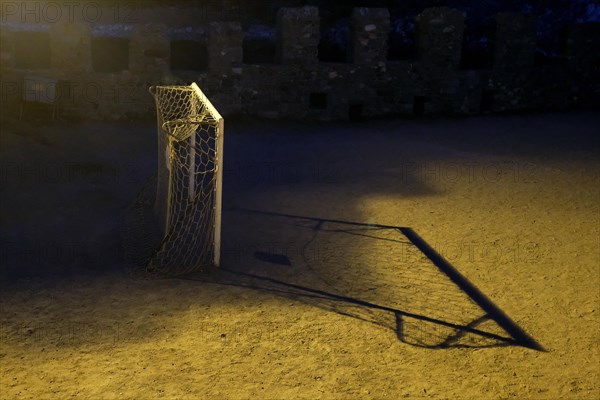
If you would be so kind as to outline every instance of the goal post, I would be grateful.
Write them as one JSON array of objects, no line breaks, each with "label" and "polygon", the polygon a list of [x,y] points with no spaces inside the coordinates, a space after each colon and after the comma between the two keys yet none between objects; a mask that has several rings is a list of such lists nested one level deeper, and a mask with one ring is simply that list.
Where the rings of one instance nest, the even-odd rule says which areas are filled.
[{"label": "goal post", "polygon": [[222,190],[223,168],[223,162],[224,134],[224,119],[220,118],[218,122],[218,130],[221,134],[217,135],[217,179],[215,191],[215,229],[214,233],[215,237],[214,246],[214,257],[213,261],[215,266],[220,266],[221,244],[222,208]]},{"label": "goal post", "polygon": [[161,243],[148,262],[148,269],[169,274],[181,274],[199,270],[208,265],[219,266],[220,262],[224,125],[224,119],[195,82],[188,86],[153,86],[149,89],[156,102],[158,145],[158,163],[156,197],[154,207],[163,235]]},{"label": "goal post", "polygon": [[214,213],[215,217],[214,228],[214,248],[213,265],[220,266],[221,233],[222,215],[222,190],[223,168],[224,129],[224,119],[210,101],[204,94],[196,83],[192,82],[191,86],[194,90],[198,98],[204,102],[212,117],[216,122],[216,163],[215,170],[216,174],[215,181],[215,196]]}]

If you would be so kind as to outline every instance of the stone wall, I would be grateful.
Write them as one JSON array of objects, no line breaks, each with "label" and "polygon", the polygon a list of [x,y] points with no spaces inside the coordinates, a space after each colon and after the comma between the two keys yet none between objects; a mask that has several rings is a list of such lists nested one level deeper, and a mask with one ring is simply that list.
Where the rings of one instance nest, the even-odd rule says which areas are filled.
[{"label": "stone wall", "polygon": [[[240,22],[228,20],[173,28],[164,23],[92,24],[73,22],[47,25],[3,23],[1,27],[2,108],[6,111],[16,111],[21,103],[24,77],[33,75],[57,79],[59,113],[65,118],[108,119],[151,117],[154,113],[154,104],[147,87],[158,84],[187,84],[196,80],[223,115],[244,114],[264,117],[325,120],[348,119],[385,115],[473,114],[502,111],[560,109],[579,106],[598,107],[600,96],[598,62],[600,31],[597,24],[582,24],[574,26],[570,33],[568,58],[564,65],[536,66],[535,18],[518,14],[503,13],[496,16],[493,43],[493,62],[489,69],[465,70],[460,68],[465,16],[458,11],[444,7],[427,9],[417,16],[417,59],[391,62],[387,58],[390,15],[386,8],[355,8],[350,18],[349,63],[319,62],[320,19],[317,7],[281,8],[277,14],[277,56],[274,64],[243,64],[244,31]],[[187,57],[187,52],[203,52],[207,59],[201,66],[185,67],[174,65],[174,60]],[[23,40],[29,40],[35,53],[29,54],[23,47]],[[43,58],[44,51],[49,52],[49,61]],[[173,46],[176,39],[181,47]]]}]

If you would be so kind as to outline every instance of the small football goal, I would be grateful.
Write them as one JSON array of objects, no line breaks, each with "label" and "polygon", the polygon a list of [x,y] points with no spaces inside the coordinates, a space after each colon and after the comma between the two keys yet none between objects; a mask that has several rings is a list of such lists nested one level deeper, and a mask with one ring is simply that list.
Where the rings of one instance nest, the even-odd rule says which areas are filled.
[{"label": "small football goal", "polygon": [[193,272],[208,266],[220,266],[221,216],[224,124],[224,120],[195,82],[188,86],[151,86],[150,91],[155,100],[157,119],[158,149],[158,166],[154,210],[158,218],[162,236],[161,242],[148,261],[147,266],[148,271],[170,274],[183,274]]}]

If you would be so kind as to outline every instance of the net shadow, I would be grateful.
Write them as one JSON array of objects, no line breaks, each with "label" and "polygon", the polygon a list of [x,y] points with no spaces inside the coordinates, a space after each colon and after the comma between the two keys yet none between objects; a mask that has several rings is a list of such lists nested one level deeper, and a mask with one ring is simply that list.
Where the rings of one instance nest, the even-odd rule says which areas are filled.
[{"label": "net shadow", "polygon": [[439,349],[464,347],[471,348],[521,346],[542,351],[543,347],[514,322],[411,229],[406,227],[387,226],[238,209],[224,214],[225,226],[232,227],[224,232],[222,268],[211,272],[190,275],[183,278],[223,285],[232,285],[271,293],[300,301],[327,310],[391,329],[400,341],[414,346]]}]

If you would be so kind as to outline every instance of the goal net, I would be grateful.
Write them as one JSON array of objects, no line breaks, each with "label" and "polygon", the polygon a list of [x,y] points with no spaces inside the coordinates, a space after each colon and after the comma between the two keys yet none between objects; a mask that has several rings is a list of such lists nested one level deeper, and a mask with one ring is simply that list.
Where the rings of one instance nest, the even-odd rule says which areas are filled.
[{"label": "goal net", "polygon": [[162,240],[146,262],[147,271],[173,275],[190,273],[211,265],[218,266],[220,262],[221,210],[222,176],[224,120],[197,85],[193,83],[189,86],[154,86],[149,89],[156,103],[158,135],[158,170],[156,182],[156,197],[154,203],[154,210],[160,224]]}]

